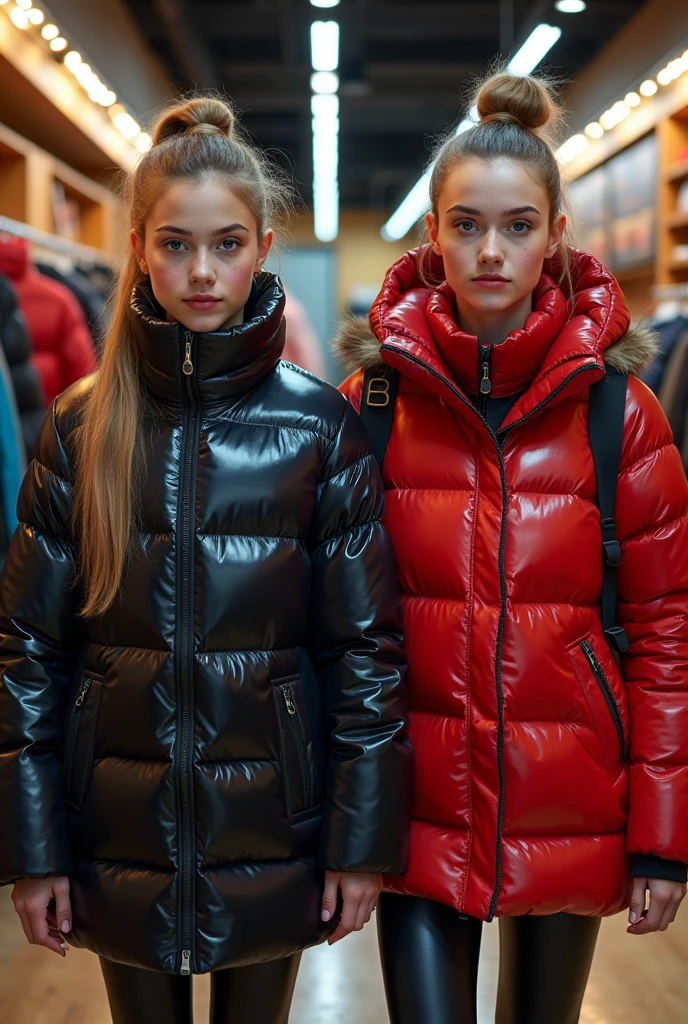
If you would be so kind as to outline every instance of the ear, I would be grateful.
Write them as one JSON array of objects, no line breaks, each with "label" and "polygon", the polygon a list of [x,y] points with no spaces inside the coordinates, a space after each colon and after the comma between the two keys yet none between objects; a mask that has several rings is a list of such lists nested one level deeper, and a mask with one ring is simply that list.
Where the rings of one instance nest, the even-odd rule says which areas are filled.
[{"label": "ear", "polygon": [[567,221],[565,213],[562,213],[555,217],[551,229],[547,248],[544,257],[548,259],[555,255],[561,244]]},{"label": "ear", "polygon": [[263,234],[259,242],[257,259],[254,268],[254,276],[257,276],[263,269],[273,243],[274,235],[272,229],[267,229]]},{"label": "ear", "polygon": [[142,272],[147,275],[148,274],[148,270],[145,258],[145,245],[144,240],[133,228],[130,232],[130,241],[134,254]]},{"label": "ear", "polygon": [[425,216],[425,221],[431,245],[434,251],[438,256],[442,256],[441,246],[438,240],[438,226],[432,212],[428,212]]}]

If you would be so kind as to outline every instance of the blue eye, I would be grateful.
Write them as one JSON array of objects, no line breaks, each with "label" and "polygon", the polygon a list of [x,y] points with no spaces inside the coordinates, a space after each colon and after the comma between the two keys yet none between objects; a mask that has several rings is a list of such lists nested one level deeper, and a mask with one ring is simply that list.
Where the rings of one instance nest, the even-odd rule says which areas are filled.
[{"label": "blue eye", "polygon": [[469,220],[460,220],[456,225],[460,230],[466,232],[470,232],[476,226],[473,221]]},{"label": "blue eye", "polygon": [[181,251],[185,248],[184,244],[181,240],[177,239],[171,239],[165,242],[165,246],[171,251],[177,252]]},{"label": "blue eye", "polygon": [[521,234],[526,233],[530,228],[530,223],[523,221],[517,221],[512,224],[512,228],[516,233]]},{"label": "blue eye", "polygon": [[238,242],[234,239],[224,239],[220,244],[220,248],[224,248],[226,252],[227,251],[232,251],[238,247]]}]

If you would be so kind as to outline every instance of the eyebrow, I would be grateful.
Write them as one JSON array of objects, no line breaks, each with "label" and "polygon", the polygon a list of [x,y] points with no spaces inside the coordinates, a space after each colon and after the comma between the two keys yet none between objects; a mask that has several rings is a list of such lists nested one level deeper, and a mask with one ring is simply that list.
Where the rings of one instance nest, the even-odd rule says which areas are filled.
[{"label": "eyebrow", "polygon": [[[503,211],[502,216],[514,216],[529,213],[533,213],[540,214],[539,210],[532,206],[527,205],[515,208],[509,210]],[[473,208],[457,204],[448,210],[447,213],[460,212],[475,216],[482,216],[481,211]]]},{"label": "eyebrow", "polygon": [[[213,237],[227,234],[236,231],[243,231],[248,233],[248,228],[239,222],[231,225],[221,228],[212,232]],[[193,232],[181,228],[173,225],[165,225],[156,229],[155,233],[166,232],[188,236],[192,236]]]}]

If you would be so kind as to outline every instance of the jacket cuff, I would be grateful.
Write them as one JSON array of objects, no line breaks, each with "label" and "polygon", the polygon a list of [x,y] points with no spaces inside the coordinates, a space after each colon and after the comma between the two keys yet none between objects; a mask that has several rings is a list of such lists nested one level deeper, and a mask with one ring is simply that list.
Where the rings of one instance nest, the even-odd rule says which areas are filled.
[{"label": "jacket cuff", "polygon": [[653,879],[661,879],[684,883],[688,882],[688,865],[679,861],[666,859],[650,854],[640,854],[636,853],[632,855],[631,877],[645,877]]}]

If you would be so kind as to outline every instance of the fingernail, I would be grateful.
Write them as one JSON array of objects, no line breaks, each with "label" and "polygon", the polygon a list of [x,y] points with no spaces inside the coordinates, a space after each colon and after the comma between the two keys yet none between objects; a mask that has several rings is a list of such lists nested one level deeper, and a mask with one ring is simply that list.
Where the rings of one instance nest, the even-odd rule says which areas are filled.
[{"label": "fingernail", "polygon": [[325,922],[329,921],[329,920],[331,916],[330,912],[327,910],[323,910],[322,913],[322,920]]},{"label": "fingernail", "polygon": [[638,916],[636,912],[632,910],[629,915],[629,919],[631,924],[635,924],[638,920]]},{"label": "fingernail", "polygon": [[69,922],[68,921],[64,921],[61,930],[64,932],[69,932],[71,927]]}]

